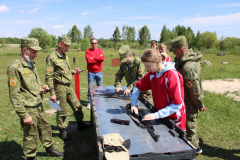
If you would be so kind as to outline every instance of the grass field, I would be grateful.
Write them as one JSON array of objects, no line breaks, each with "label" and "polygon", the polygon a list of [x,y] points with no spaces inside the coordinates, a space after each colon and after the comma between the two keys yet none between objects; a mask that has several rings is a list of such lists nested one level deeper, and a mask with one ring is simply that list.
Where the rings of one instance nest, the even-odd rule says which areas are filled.
[{"label": "grass field", "polygon": [[[197,156],[196,160],[211,160],[220,159],[235,160],[240,159],[240,123],[239,119],[240,113],[240,102],[237,102],[223,95],[216,94],[204,91],[204,103],[208,108],[204,113],[200,113],[198,118],[199,126],[198,134],[200,139],[200,145],[203,149],[203,154]],[[20,48],[0,48],[0,56],[1,60],[0,67],[0,93],[1,97],[0,102],[0,120],[0,159],[7,159],[5,160],[18,159],[22,160],[25,159],[22,148],[23,141],[22,140],[23,134],[20,126],[19,119],[13,108],[8,96],[7,75],[7,68],[13,60],[17,58],[20,53]],[[58,136],[59,132],[56,126],[56,118],[55,114],[46,116],[52,127],[54,143],[54,147],[60,151],[65,151],[66,158],[46,157],[45,154],[45,150],[40,142],[37,155],[38,159],[43,160],[47,159],[52,160],[62,159],[71,160],[77,159],[88,160],[96,160],[96,150],[94,140],[94,129],[90,128],[81,132],[76,131],[76,122],[69,106],[69,131],[73,137],[72,141],[66,142],[62,141]],[[209,67],[202,66],[202,76],[203,80],[234,78],[240,78],[240,65],[239,56],[233,55],[220,56],[204,54],[203,60],[209,60],[213,66]],[[111,67],[111,59],[119,57],[116,51],[106,50],[105,52],[105,60],[103,64],[103,86],[112,86],[114,83],[114,75],[117,71],[119,67]],[[90,121],[90,111],[85,109],[87,102],[87,71],[80,74],[81,92],[81,102],[85,116],[84,121]],[[84,52],[76,52],[73,50],[69,50],[68,54],[71,64],[71,68],[78,67],[81,69],[86,69],[86,64]],[[38,56],[35,60],[38,72],[42,82],[44,83],[45,69],[46,69],[45,60],[49,53],[39,52]],[[50,109],[49,101],[43,101],[45,111],[46,110]],[[72,57],[76,57],[76,64],[74,65],[72,61]],[[133,51],[141,55],[144,51]],[[222,62],[229,62],[226,66]],[[125,79],[122,85],[126,85]],[[172,59],[174,59],[172,54],[170,53]],[[49,93],[43,97],[48,97]]]}]

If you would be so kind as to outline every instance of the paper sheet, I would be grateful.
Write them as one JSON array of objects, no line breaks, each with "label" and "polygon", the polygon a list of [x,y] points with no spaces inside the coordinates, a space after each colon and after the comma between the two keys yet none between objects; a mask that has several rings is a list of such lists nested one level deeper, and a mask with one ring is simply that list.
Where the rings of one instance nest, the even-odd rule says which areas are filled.
[{"label": "paper sheet", "polygon": [[59,106],[60,103],[59,99],[58,101],[57,99],[55,104],[52,100],[51,101],[49,97],[50,102],[50,106],[54,109],[60,111],[61,111],[60,104]]}]

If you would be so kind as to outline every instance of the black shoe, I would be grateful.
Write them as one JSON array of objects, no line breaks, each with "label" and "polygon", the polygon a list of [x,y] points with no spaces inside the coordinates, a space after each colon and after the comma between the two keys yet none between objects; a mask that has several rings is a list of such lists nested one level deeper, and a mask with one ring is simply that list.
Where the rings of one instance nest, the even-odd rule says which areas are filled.
[{"label": "black shoe", "polygon": [[63,153],[61,152],[59,152],[53,148],[52,144],[50,147],[46,148],[46,154],[50,156],[55,156],[60,157],[58,156],[63,156]]},{"label": "black shoe", "polygon": [[196,153],[199,154],[203,153],[202,152],[202,150],[200,146],[198,146]]},{"label": "black shoe", "polygon": [[59,129],[60,133],[60,138],[64,140],[65,141],[71,140],[71,136],[67,134],[67,132],[63,129]]},{"label": "black shoe", "polygon": [[35,157],[27,157],[27,160],[36,160],[38,159],[34,156]]},{"label": "black shoe", "polygon": [[84,122],[80,121],[82,122],[78,122],[78,130],[80,131],[84,129],[89,128],[91,125],[92,124],[88,122]]}]

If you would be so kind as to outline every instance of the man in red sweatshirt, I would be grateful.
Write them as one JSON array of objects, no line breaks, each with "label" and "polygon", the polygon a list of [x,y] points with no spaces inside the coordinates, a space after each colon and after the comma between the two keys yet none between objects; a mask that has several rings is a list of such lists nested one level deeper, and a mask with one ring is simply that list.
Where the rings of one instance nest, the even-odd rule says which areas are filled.
[{"label": "man in red sweatshirt", "polygon": [[[93,38],[91,40],[91,48],[87,50],[86,50],[85,54],[87,63],[88,75],[88,84],[90,83],[92,87],[94,84],[94,80],[96,79],[97,86],[102,86],[102,66],[104,59],[104,55],[102,50],[98,48],[97,47],[97,39]],[[88,92],[88,102],[87,109],[90,109],[90,99],[89,90]]]}]

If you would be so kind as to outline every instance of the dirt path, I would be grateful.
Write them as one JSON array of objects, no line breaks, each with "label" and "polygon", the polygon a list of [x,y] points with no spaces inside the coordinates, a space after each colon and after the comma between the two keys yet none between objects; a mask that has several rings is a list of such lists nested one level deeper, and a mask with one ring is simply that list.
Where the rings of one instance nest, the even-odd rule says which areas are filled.
[{"label": "dirt path", "polygon": [[217,93],[222,94],[223,94],[229,91],[229,94],[228,92],[227,97],[233,97],[235,101],[240,101],[240,79],[229,79],[223,80],[219,79],[217,80],[206,80],[202,82],[203,88],[203,89],[208,91]]}]

